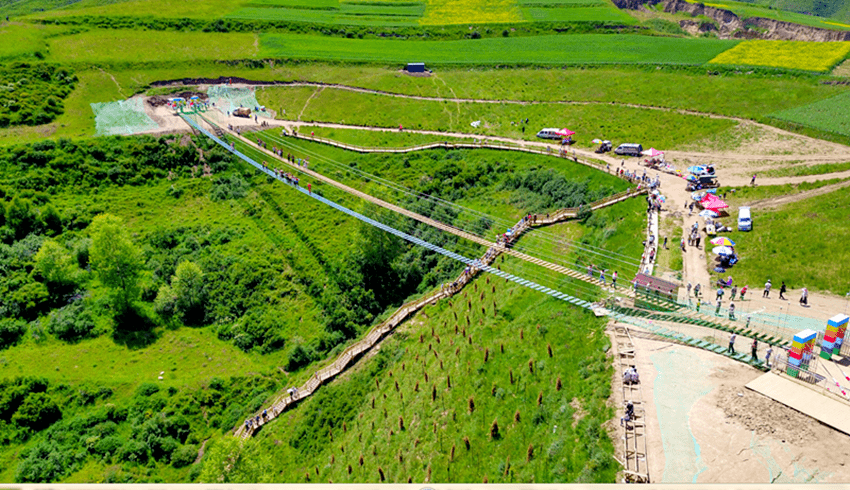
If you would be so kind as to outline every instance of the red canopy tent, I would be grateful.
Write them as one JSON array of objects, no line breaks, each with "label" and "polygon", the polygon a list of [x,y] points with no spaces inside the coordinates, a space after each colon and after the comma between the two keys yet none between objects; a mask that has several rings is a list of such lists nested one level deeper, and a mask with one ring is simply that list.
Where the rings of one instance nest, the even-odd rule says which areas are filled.
[{"label": "red canopy tent", "polygon": [[566,128],[563,128],[555,133],[561,136],[567,137],[571,136],[575,134],[575,132]]},{"label": "red canopy tent", "polygon": [[707,193],[703,198],[700,203],[703,208],[704,209],[717,212],[721,209],[730,207],[723,201],[719,198],[713,194]]}]

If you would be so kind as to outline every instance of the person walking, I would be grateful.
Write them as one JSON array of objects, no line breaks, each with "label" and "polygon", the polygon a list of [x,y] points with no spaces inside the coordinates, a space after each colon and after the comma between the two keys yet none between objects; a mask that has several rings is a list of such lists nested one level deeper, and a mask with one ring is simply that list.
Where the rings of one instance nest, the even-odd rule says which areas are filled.
[{"label": "person walking", "polygon": [[696,284],[694,287],[694,295],[695,297],[699,297],[701,289],[701,288],[700,284]]},{"label": "person walking", "polygon": [[779,299],[782,300],[786,300],[786,297],[785,299],[784,294],[787,290],[787,288],[784,280],[782,282],[779,293]]},{"label": "person walking", "polygon": [[730,301],[733,301],[735,299],[737,292],[737,286],[733,286],[731,290],[730,299]]},{"label": "person walking", "polygon": [[766,282],[763,294],[763,298],[768,298],[769,300],[769,295],[772,285],[771,281],[769,278],[767,282]]},{"label": "person walking", "polygon": [[740,300],[742,301],[744,300],[744,296],[748,288],[748,285],[746,285],[741,289],[740,294]]},{"label": "person walking", "polygon": [[688,282],[687,287],[687,295],[690,299],[691,293],[692,286],[690,282]]},{"label": "person walking", "polygon": [[754,173],[751,180],[751,185],[755,186],[756,176],[757,174]]},{"label": "person walking", "polygon": [[758,362],[757,352],[758,348],[758,340],[753,338],[753,342],[751,348],[751,352],[752,358],[750,359],[754,362]]},{"label": "person walking", "polygon": [[721,306],[722,304],[722,300],[718,299],[716,308],[715,315],[718,316],[720,315]]},{"label": "person walking", "polygon": [[696,310],[699,314],[700,311],[701,305],[701,300],[699,297],[697,300],[696,306]]},{"label": "person walking", "polygon": [[730,303],[729,312],[729,319],[731,320],[735,320],[735,307],[734,303]]},{"label": "person walking", "polygon": [[724,293],[724,291],[722,288],[718,288],[716,295],[716,300],[721,300]]},{"label": "person walking", "polygon": [[770,358],[772,354],[772,346],[769,346],[768,350],[766,352],[765,363],[768,368],[770,368]]},{"label": "person walking", "polygon": [[664,239],[664,243],[663,245],[665,250],[669,249],[668,248],[667,244],[668,242],[668,237],[665,236]]},{"label": "person walking", "polygon": [[699,249],[701,240],[701,234],[698,232],[697,231],[696,238],[696,248]]},{"label": "person walking", "polygon": [[727,352],[731,353],[734,355],[736,352],[734,347],[734,343],[736,338],[736,334],[733,333],[730,337],[729,344],[727,350]]},{"label": "person walking", "polygon": [[615,288],[616,288],[616,283],[618,278],[618,274],[616,270],[613,272],[612,279],[612,287]]},{"label": "person walking", "polygon": [[807,302],[808,292],[807,288],[803,288],[801,296],[800,303],[803,306],[807,306]]},{"label": "person walking", "polygon": [[600,269],[600,279],[603,284],[607,284],[606,282],[605,273],[604,269]]},{"label": "person walking", "polygon": [[311,190],[311,185],[309,182],[307,185],[309,195],[310,194],[312,193]]}]

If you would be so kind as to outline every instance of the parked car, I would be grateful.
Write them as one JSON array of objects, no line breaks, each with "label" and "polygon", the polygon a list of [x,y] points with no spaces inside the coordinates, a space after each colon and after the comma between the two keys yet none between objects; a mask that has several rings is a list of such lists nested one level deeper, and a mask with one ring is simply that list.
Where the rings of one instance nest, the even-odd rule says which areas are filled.
[{"label": "parked car", "polygon": [[595,153],[601,154],[612,150],[612,144],[610,141],[604,140],[600,145],[595,151]]},{"label": "parked car", "polygon": [[544,128],[539,131],[536,136],[539,138],[548,139],[561,139],[562,135],[558,134],[559,129],[555,128]]},{"label": "parked car", "polygon": [[750,207],[740,207],[738,211],[738,231],[751,231],[753,225],[750,211]]},{"label": "parked car", "polygon": [[623,143],[617,147],[617,148],[614,152],[618,155],[637,156],[641,155],[643,151],[643,147],[639,144],[627,143]]}]

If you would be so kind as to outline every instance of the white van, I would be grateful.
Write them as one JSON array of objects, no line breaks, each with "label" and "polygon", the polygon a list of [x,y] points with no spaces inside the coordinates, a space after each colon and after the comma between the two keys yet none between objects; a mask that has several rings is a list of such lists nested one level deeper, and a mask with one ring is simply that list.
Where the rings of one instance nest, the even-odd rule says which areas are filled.
[{"label": "white van", "polygon": [[550,139],[560,139],[564,136],[558,134],[559,129],[555,128],[544,128],[539,131],[536,136],[539,138]]},{"label": "white van", "polygon": [[623,143],[617,147],[614,151],[617,155],[629,156],[633,156],[638,157],[642,154],[643,150],[643,146],[639,144],[627,143]]},{"label": "white van", "polygon": [[738,211],[738,231],[752,231],[752,220],[750,211],[750,207],[740,207]]}]

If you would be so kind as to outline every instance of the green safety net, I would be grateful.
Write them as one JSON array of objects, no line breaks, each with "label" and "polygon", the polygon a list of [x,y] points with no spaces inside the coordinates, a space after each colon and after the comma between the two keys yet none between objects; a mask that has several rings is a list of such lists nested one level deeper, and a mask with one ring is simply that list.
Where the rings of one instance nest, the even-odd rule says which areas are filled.
[{"label": "green safety net", "polygon": [[211,102],[214,103],[216,108],[223,112],[232,112],[236,109],[242,107],[250,109],[252,113],[262,117],[271,118],[272,114],[265,110],[262,110],[260,105],[256,98],[255,90],[253,88],[241,87],[234,87],[226,85],[215,85],[209,87],[207,94]]},{"label": "green safety net", "polygon": [[90,103],[95,116],[96,136],[111,135],[130,135],[152,130],[157,128],[158,124],[145,113],[143,99],[137,98],[115,102]]}]

